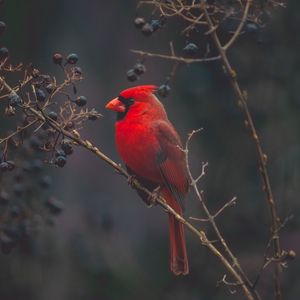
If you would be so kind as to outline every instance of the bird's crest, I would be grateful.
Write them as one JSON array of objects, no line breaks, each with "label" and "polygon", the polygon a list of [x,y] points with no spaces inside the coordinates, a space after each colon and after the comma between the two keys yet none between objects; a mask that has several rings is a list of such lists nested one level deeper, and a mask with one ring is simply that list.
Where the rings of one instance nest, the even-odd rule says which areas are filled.
[{"label": "bird's crest", "polygon": [[121,96],[127,99],[129,98],[138,99],[142,99],[149,95],[153,93],[157,90],[157,86],[153,85],[141,85],[143,86],[138,86],[130,88],[127,89],[121,92],[120,95]]}]

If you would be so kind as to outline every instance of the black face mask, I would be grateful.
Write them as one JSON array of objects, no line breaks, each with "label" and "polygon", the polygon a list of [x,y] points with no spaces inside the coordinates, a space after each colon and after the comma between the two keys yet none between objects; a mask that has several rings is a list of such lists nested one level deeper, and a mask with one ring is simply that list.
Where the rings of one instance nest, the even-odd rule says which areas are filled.
[{"label": "black face mask", "polygon": [[133,98],[127,98],[127,99],[121,96],[120,97],[119,95],[118,100],[123,103],[125,107],[125,111],[123,112],[118,112],[117,115],[117,121],[124,119],[131,105],[133,105],[135,101]]}]

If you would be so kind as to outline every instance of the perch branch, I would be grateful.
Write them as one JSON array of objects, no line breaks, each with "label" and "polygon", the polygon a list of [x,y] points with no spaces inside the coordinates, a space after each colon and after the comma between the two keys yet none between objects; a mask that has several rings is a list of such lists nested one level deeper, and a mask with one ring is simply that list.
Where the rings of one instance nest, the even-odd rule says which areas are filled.
[{"label": "perch branch", "polygon": [[[178,221],[182,223],[194,234],[198,237],[202,245],[203,245],[219,259],[229,274],[231,274],[241,288],[247,300],[255,300],[252,292],[239,274],[232,265],[213,244],[206,236],[205,231],[199,230],[179,214],[172,208],[171,208],[161,196],[153,195],[149,190],[145,188],[135,179],[130,181],[133,188],[143,191],[150,196],[154,197],[159,205],[164,208],[167,212],[172,214]],[[33,107],[28,106],[23,109],[30,111],[39,121],[48,123],[47,124],[58,132],[67,137],[80,146],[90,151],[113,168],[121,175],[128,179],[131,178],[125,169],[105,155],[99,148],[94,146],[90,141],[81,139],[77,132],[70,132],[62,128],[59,123],[44,115]],[[0,77],[0,86],[3,86],[10,94],[14,90],[6,83],[4,79]]]}]

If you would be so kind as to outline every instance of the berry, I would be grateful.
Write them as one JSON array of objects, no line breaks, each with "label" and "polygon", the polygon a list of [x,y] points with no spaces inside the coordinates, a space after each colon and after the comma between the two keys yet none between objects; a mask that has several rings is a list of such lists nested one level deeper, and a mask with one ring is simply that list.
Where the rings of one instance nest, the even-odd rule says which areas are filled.
[{"label": "berry", "polygon": [[6,29],[6,24],[2,21],[0,21],[0,35],[2,35]]},{"label": "berry", "polygon": [[145,73],[146,72],[146,68],[144,64],[140,63],[136,63],[138,64],[135,64],[134,68],[134,72],[138,75],[141,75]]},{"label": "berry", "polygon": [[7,254],[9,254],[16,245],[16,243],[15,239],[14,239],[6,234],[7,233],[1,232],[0,235],[0,241],[1,249],[2,253]]},{"label": "berry", "polygon": [[142,28],[142,33],[146,36],[150,36],[153,32],[154,31],[152,26],[148,23],[145,23]]},{"label": "berry", "polygon": [[36,92],[36,97],[37,101],[42,102],[44,102],[46,98],[46,95],[44,91],[40,89],[36,89],[35,94]]},{"label": "berry", "polygon": [[40,76],[42,79],[44,84],[50,84],[51,82],[51,77],[48,75],[40,75]]},{"label": "berry", "polygon": [[154,32],[155,31],[156,31],[162,27],[162,25],[160,21],[158,20],[151,20],[150,24]]},{"label": "berry", "polygon": [[198,46],[193,43],[189,43],[184,47],[183,51],[186,52],[184,53],[190,56],[194,56],[198,53],[199,49]]},{"label": "berry", "polygon": [[73,70],[75,75],[80,76],[82,75],[82,69],[81,68],[76,66],[75,68],[74,66],[74,70]]},{"label": "berry", "polygon": [[53,59],[53,63],[55,64],[62,65],[63,60],[63,56],[59,53],[55,53],[52,58]]},{"label": "berry", "polygon": [[56,157],[57,157],[61,156],[66,157],[66,152],[65,154],[64,150],[60,149],[56,151],[55,156]]},{"label": "berry", "polygon": [[31,172],[32,170],[32,164],[28,161],[26,161],[24,162],[22,167],[23,171],[27,172]]},{"label": "berry", "polygon": [[136,17],[138,18],[135,18],[134,23],[135,27],[139,29],[142,28],[145,23],[145,22],[144,18],[140,17]]},{"label": "berry", "polygon": [[64,156],[59,156],[55,159],[55,163],[58,167],[62,167],[61,168],[65,166],[66,162],[66,157]]},{"label": "berry", "polygon": [[49,210],[52,214],[58,214],[62,212],[64,208],[64,207],[63,203],[54,197],[49,197],[45,203],[45,205]]},{"label": "berry", "polygon": [[40,71],[37,69],[33,69],[31,72],[32,77],[34,78],[38,78],[40,75]]},{"label": "berry", "polygon": [[13,92],[8,96],[9,104],[12,107],[16,107],[17,105],[21,104],[21,98],[15,93]]},{"label": "berry", "polygon": [[6,59],[9,55],[9,52],[7,48],[6,47],[2,47],[1,49],[0,47],[0,59],[1,61]]},{"label": "berry", "polygon": [[297,254],[296,253],[294,250],[289,250],[286,255],[287,259],[291,260],[295,259]]},{"label": "berry", "polygon": [[87,98],[84,96],[78,96],[76,100],[75,101],[76,105],[80,107],[85,106],[87,103]]},{"label": "berry", "polygon": [[31,170],[35,172],[37,172],[41,170],[43,166],[43,161],[40,159],[37,159],[33,160],[33,161],[31,165]]},{"label": "berry", "polygon": [[259,30],[258,25],[252,22],[248,22],[245,27],[245,30],[249,33],[255,33]]},{"label": "berry", "polygon": [[9,166],[7,162],[5,161],[4,161],[0,163],[0,171],[4,172],[9,170]]},{"label": "berry", "polygon": [[127,78],[129,82],[130,81],[132,82],[137,80],[138,78],[134,70],[135,69],[130,69],[129,71],[128,69],[126,76],[127,74]]},{"label": "berry", "polygon": [[158,89],[157,91],[160,96],[163,97],[167,97],[169,94],[171,90],[170,86],[167,84],[162,84]]},{"label": "berry", "polygon": [[23,176],[20,170],[15,174],[14,178],[16,182],[22,182],[23,180]]},{"label": "berry", "polygon": [[57,113],[53,111],[51,111],[47,114],[49,118],[55,121],[57,121],[58,117]]},{"label": "berry", "polygon": [[69,155],[73,153],[72,142],[71,140],[67,139],[63,139],[61,142],[61,147],[63,151],[64,151],[66,155]]},{"label": "berry", "polygon": [[78,60],[78,55],[74,53],[72,53],[68,55],[66,59],[67,59],[67,63],[70,64],[76,64]]},{"label": "berry", "polygon": [[48,188],[50,185],[51,187],[52,181],[51,177],[46,175],[47,176],[43,176],[40,180],[39,183],[41,187],[46,188]]},{"label": "berry", "polygon": [[114,225],[114,221],[112,216],[111,215],[106,213],[106,214],[103,215],[101,219],[101,225],[104,231],[109,232],[113,229]]},{"label": "berry", "polygon": [[36,150],[40,150],[41,144],[39,140],[34,136],[32,136],[29,141],[30,143],[30,147],[31,145],[32,149]]},{"label": "berry", "polygon": [[0,205],[7,205],[9,202],[9,196],[7,192],[3,191],[1,191],[0,194]]},{"label": "berry", "polygon": [[9,160],[8,162],[7,160],[8,167],[8,171],[13,171],[11,170],[15,169],[15,165],[14,161]]},{"label": "berry", "polygon": [[167,21],[167,17],[163,15],[161,15],[159,19],[159,20],[161,27],[165,25]]},{"label": "berry", "polygon": [[13,190],[16,196],[21,196],[24,192],[24,188],[23,184],[17,183],[13,186]]}]

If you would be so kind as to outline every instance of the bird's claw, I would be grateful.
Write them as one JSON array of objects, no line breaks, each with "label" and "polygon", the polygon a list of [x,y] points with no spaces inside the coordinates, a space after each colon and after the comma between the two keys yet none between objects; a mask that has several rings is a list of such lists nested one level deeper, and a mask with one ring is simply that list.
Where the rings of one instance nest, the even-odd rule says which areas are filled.
[{"label": "bird's claw", "polygon": [[133,186],[134,181],[136,180],[136,176],[134,175],[129,175],[127,181],[130,186]]},{"label": "bird's claw", "polygon": [[147,201],[147,205],[149,208],[155,205],[157,205],[157,199],[160,195],[161,187],[159,186],[153,190],[152,193],[148,196]]}]

